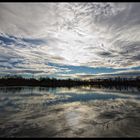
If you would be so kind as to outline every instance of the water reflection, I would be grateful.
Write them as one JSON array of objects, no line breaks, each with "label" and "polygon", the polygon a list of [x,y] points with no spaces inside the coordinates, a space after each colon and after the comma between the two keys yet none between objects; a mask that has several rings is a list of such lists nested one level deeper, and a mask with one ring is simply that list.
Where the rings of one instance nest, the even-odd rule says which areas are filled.
[{"label": "water reflection", "polygon": [[[86,136],[90,137],[115,136],[140,136],[140,100],[140,93],[139,89],[127,87],[120,87],[119,89],[114,87],[110,88],[93,87],[61,88],[32,87],[1,87],[0,90],[0,137],[64,137],[82,137]],[[131,128],[129,127],[131,124]]]}]

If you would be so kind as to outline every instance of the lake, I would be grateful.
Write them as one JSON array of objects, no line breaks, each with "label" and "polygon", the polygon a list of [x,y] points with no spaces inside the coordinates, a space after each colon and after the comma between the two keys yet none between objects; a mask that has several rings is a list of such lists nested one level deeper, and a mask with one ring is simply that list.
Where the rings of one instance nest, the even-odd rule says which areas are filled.
[{"label": "lake", "polygon": [[131,87],[107,88],[84,87],[66,88],[57,88],[35,87],[0,87],[0,137],[140,137],[140,89]]}]

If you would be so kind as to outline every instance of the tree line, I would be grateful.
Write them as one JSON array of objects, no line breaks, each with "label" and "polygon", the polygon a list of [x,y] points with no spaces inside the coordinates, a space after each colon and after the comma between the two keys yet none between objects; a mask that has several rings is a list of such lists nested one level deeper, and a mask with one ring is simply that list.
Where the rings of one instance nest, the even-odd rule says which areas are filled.
[{"label": "tree line", "polygon": [[123,86],[135,86],[140,87],[140,76],[135,78],[124,78],[118,77],[112,78],[100,79],[102,78],[94,79],[85,80],[77,79],[64,79],[48,78],[49,77],[36,79],[34,78],[24,78],[20,76],[5,76],[0,78],[0,86],[38,86],[55,87],[66,87],[83,86],[92,86],[96,85],[103,86],[114,86],[118,85]]}]

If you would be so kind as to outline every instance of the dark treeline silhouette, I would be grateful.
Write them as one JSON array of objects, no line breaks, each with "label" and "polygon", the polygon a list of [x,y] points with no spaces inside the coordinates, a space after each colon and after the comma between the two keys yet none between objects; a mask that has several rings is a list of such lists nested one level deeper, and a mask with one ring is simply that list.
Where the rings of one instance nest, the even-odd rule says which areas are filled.
[{"label": "dark treeline silhouette", "polygon": [[39,86],[54,87],[70,87],[84,85],[89,85],[89,83],[86,83],[88,82],[81,80],[67,79],[63,79],[47,78],[42,78],[38,79],[30,78],[29,79],[18,76],[7,76],[0,78],[0,86]]},{"label": "dark treeline silhouette", "polygon": [[91,80],[92,82],[91,86],[92,85],[96,85],[106,87],[110,87],[115,86],[117,88],[118,87],[119,88],[121,86],[128,87],[126,86],[140,87],[140,77],[139,76],[135,78],[125,78],[117,77],[113,78],[101,79],[97,79]]},{"label": "dark treeline silhouette", "polygon": [[114,78],[102,79],[91,79],[87,80],[73,79],[63,79],[47,78],[43,78],[37,79],[31,78],[29,79],[18,76],[7,76],[0,78],[0,86],[37,86],[54,87],[66,87],[83,86],[101,86],[105,87],[118,86],[129,86],[140,87],[140,77],[132,78],[124,78],[118,77]]}]

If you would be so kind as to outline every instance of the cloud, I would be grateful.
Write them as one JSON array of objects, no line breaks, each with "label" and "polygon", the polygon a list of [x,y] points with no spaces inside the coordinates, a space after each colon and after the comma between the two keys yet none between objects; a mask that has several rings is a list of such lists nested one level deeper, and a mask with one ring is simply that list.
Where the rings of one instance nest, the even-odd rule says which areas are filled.
[{"label": "cloud", "polygon": [[80,66],[98,68],[102,67],[118,69],[125,68],[136,67],[140,66],[140,58],[139,54],[140,48],[140,24],[139,26],[140,20],[139,16],[140,10],[140,4],[130,3],[14,3],[16,4],[8,3],[0,3],[0,63],[1,69],[18,70],[25,71],[22,69],[26,69],[30,71],[37,71],[48,74],[63,72],[66,73],[71,69],[64,69],[56,67],[50,67],[47,63],[55,63],[59,65]]},{"label": "cloud", "polygon": [[82,72],[78,73],[79,72],[71,73],[58,73],[57,75],[53,75],[55,76],[53,77],[66,79],[69,78],[86,79],[90,79],[103,78],[113,78],[118,77],[118,76],[127,78],[132,77],[130,78],[135,77],[136,77],[140,75],[140,70],[137,70],[137,68],[135,69],[121,70],[110,72],[106,72],[102,73],[104,72],[92,73],[88,73],[84,72],[86,73]]}]

